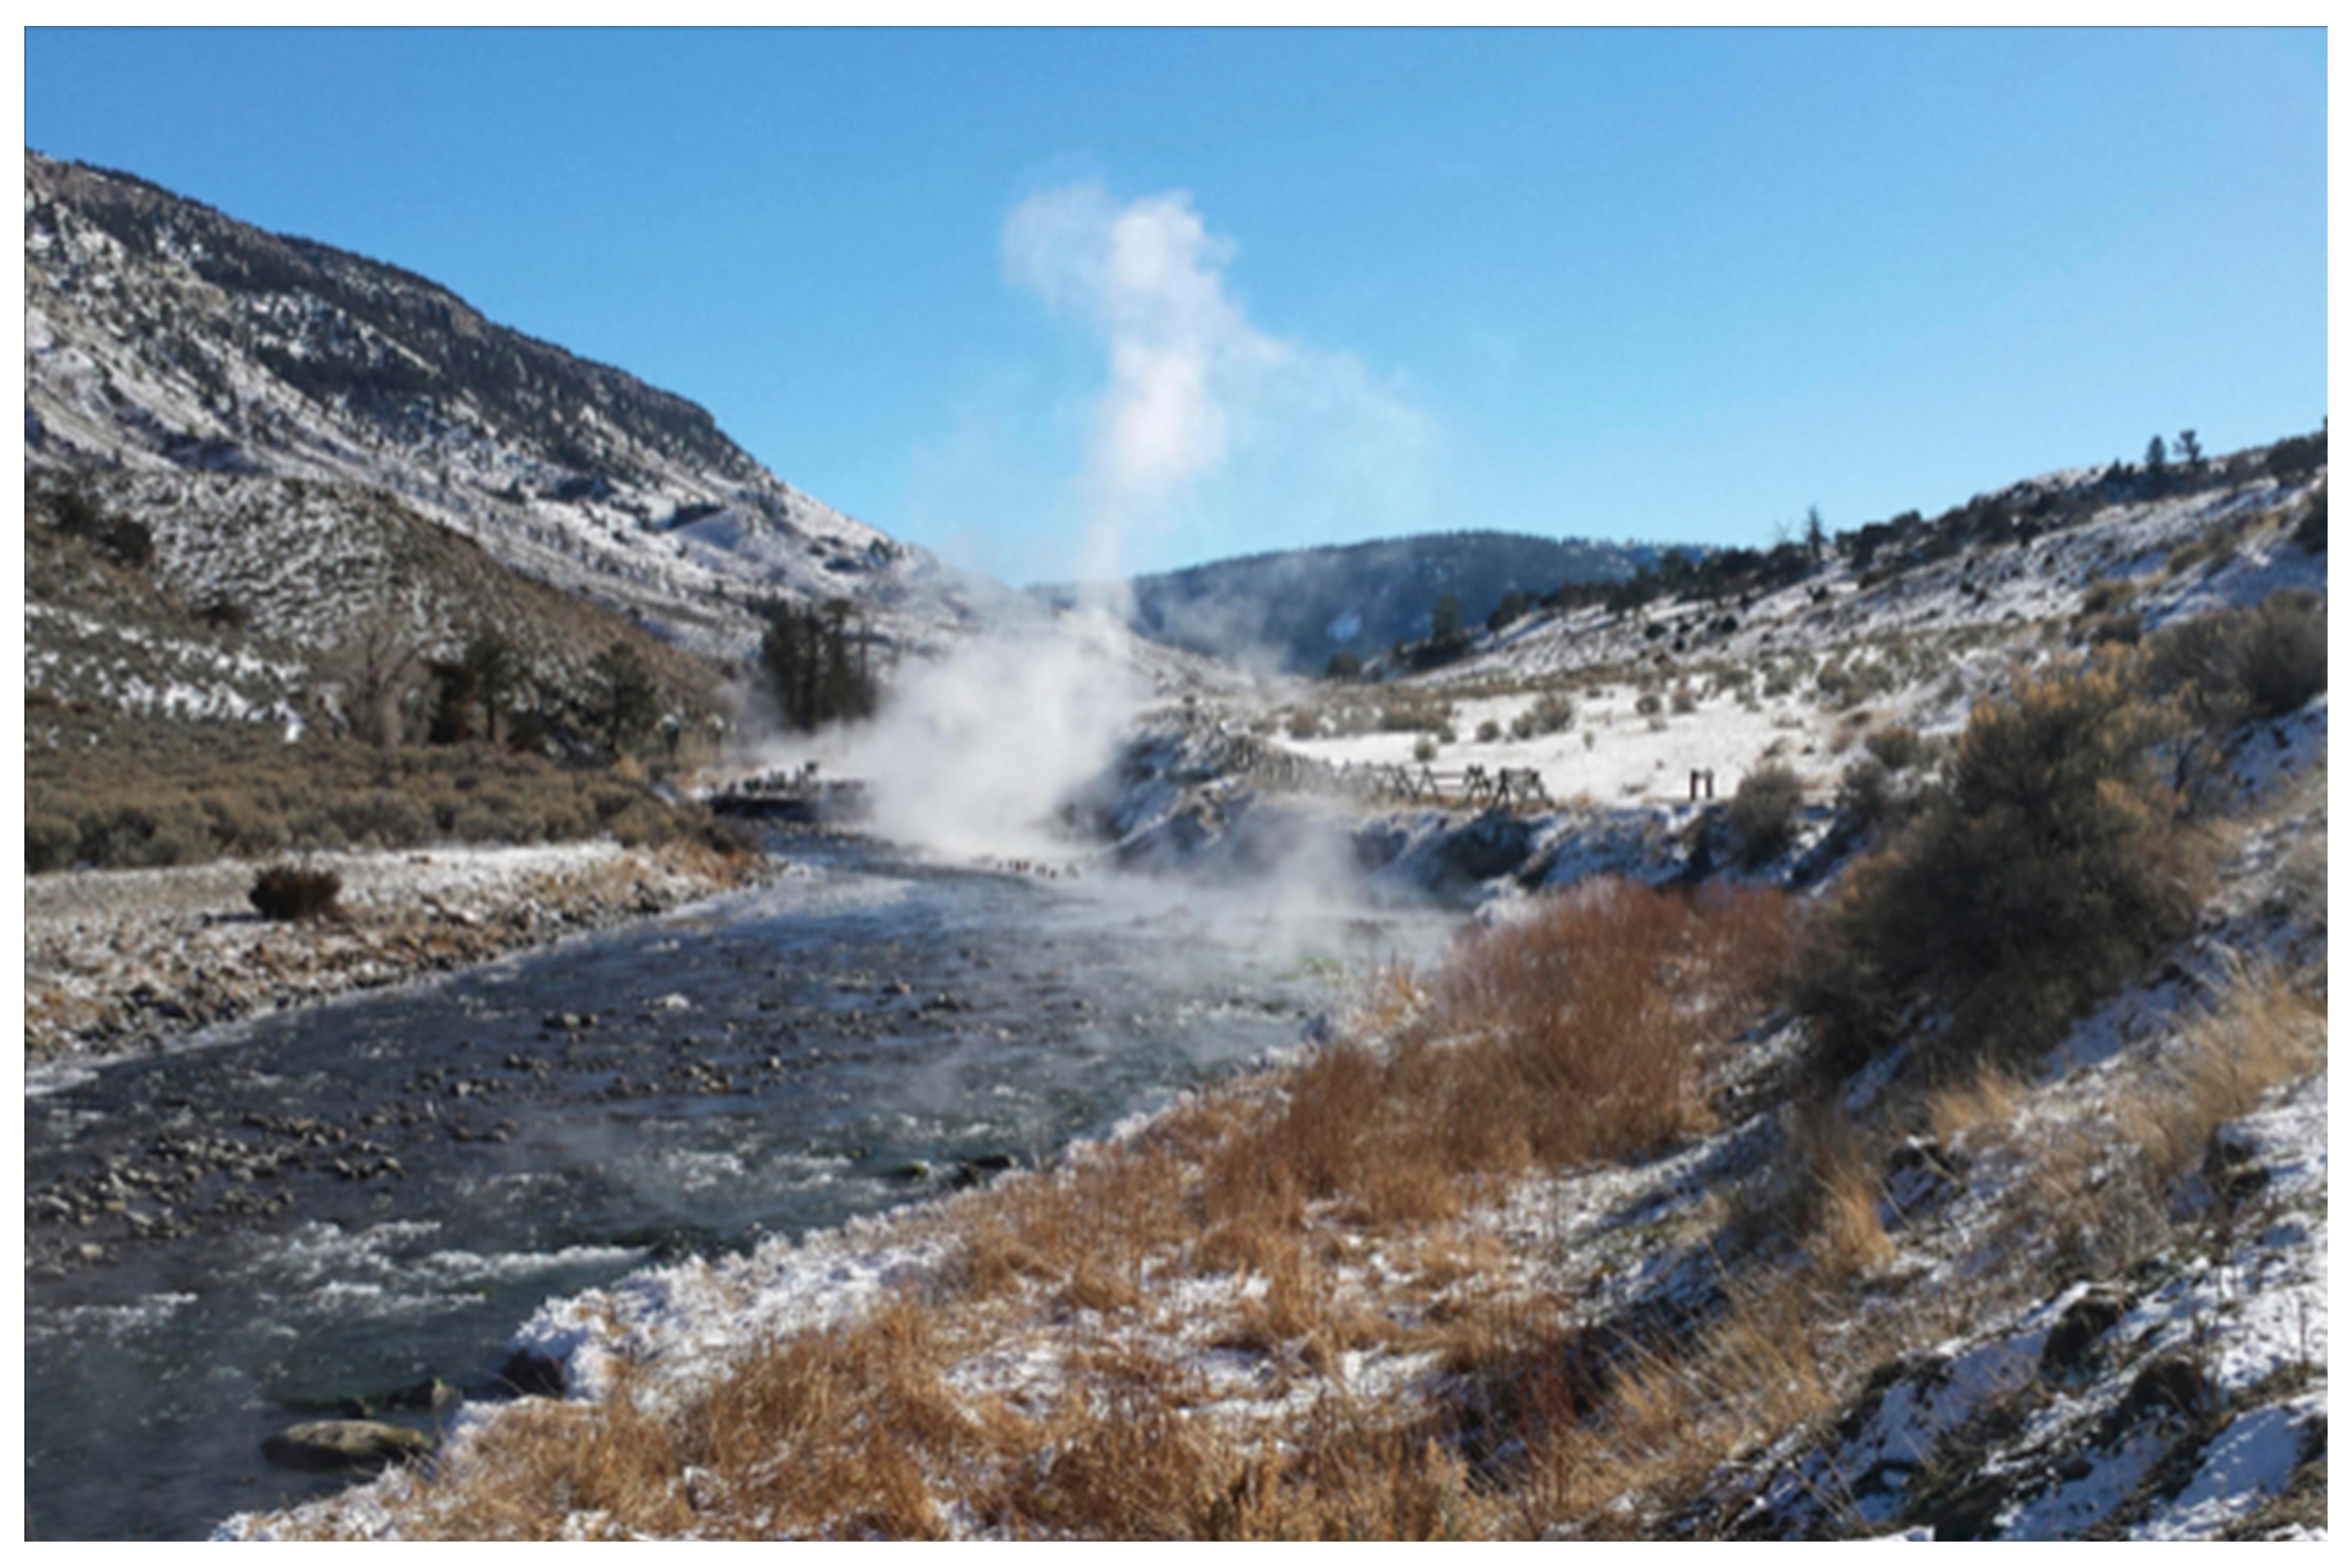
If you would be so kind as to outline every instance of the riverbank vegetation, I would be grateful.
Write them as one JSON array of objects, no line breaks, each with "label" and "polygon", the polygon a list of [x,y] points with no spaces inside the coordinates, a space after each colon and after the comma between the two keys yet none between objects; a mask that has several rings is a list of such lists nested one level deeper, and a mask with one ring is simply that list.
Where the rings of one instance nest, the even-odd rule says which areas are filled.
[{"label": "riverbank vegetation", "polygon": [[[574,767],[479,740],[439,746],[375,747],[354,738],[313,731],[289,742],[276,729],[255,725],[191,724],[101,715],[73,715],[76,744],[26,748],[26,869],[38,873],[80,864],[105,868],[194,864],[220,858],[264,858],[288,851],[408,847],[432,843],[502,844],[552,843],[609,836],[630,847],[693,838],[730,850],[739,842],[704,806],[658,795],[633,759],[614,767]],[[27,722],[41,723],[45,713],[34,703]]]},{"label": "riverbank vegetation", "polygon": [[[2216,1170],[2215,1130],[2325,1063],[2324,974],[2240,963],[2205,1005],[2151,1028],[2146,1070],[2105,1085],[2025,1088],[2038,1053],[2139,977],[2184,931],[2226,850],[2265,840],[2278,822],[2189,811],[2165,766],[2188,742],[2185,706],[2135,651],[2111,649],[2073,671],[2018,677],[2007,700],[1984,703],[1913,815],[1832,907],[1807,917],[1778,892],[1584,883],[1517,924],[1469,935],[1434,973],[1378,975],[1341,1034],[1293,1062],[1187,1100],[1132,1134],[902,1220],[935,1259],[863,1312],[742,1345],[716,1374],[673,1382],[659,1359],[620,1363],[595,1404],[526,1401],[495,1415],[445,1465],[395,1481],[400,1532],[469,1539],[595,1535],[1310,1538],[1737,1535],[1759,1488],[1726,1468],[1801,1475],[1911,1367],[1906,1355],[2221,1236],[2180,1184]],[[1998,1426],[1955,1433],[1880,1510],[1809,1493],[1815,1533],[1873,1533],[1903,1522],[1966,1533],[1990,1519],[1966,1444],[2000,1441]],[[1990,1173],[1941,1260],[1902,1228],[1975,1163]],[[2230,1411],[2209,1378],[2186,1436],[2160,1427],[2189,1464]],[[2266,1399],[2319,1373],[2301,1363],[2263,1384]],[[2144,1375],[2112,1419],[2141,1419]],[[2294,805],[2307,823],[2324,766]]]}]

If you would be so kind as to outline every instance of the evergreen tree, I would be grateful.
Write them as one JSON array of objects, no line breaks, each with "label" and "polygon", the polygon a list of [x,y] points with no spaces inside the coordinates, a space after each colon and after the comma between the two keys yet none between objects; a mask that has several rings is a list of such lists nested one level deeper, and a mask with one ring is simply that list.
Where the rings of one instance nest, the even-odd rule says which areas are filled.
[{"label": "evergreen tree", "polygon": [[496,629],[486,626],[477,630],[467,641],[459,663],[471,678],[470,697],[479,712],[484,738],[497,742],[500,718],[511,701],[522,673],[520,658],[513,644]]},{"label": "evergreen tree", "polygon": [[648,732],[658,716],[657,692],[652,676],[635,648],[618,638],[590,662],[590,721],[615,756],[635,745]]},{"label": "evergreen tree", "polygon": [[878,704],[878,689],[871,670],[868,637],[863,626],[851,629],[856,606],[846,599],[834,599],[821,607],[776,604],[766,607],[768,625],[762,636],[760,658],[785,725],[806,731],[830,721],[870,717]]}]

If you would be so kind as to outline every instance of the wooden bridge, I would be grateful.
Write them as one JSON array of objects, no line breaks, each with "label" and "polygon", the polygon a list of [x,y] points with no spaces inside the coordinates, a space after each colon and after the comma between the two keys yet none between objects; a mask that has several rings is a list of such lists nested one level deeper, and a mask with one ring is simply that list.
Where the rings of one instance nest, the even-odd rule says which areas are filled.
[{"label": "wooden bridge", "polygon": [[844,822],[859,820],[871,814],[871,788],[864,779],[820,778],[814,763],[798,770],[776,770],[739,780],[706,798],[712,812],[727,816],[768,817],[803,822]]},{"label": "wooden bridge", "polygon": [[1514,811],[1549,808],[1553,805],[1537,769],[1491,769],[1477,763],[1460,770],[1439,770],[1428,764],[1331,763],[1278,748],[1251,735],[1223,736],[1225,768],[1269,790],[1339,796],[1370,804],[1399,804]]}]

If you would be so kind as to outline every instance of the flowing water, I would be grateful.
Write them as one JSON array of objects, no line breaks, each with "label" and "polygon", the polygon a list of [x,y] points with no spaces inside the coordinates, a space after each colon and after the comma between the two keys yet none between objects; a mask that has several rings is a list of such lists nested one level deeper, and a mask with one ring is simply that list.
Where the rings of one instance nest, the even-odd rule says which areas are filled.
[{"label": "flowing water", "polygon": [[739,1249],[923,1197],[1013,1163],[1028,1164],[1299,1036],[1303,1022],[1373,963],[1430,953],[1449,927],[1437,914],[1268,913],[1247,894],[1149,884],[1051,881],[925,866],[871,842],[808,837],[779,841],[788,874],[771,887],[416,987],[216,1029],[170,1053],[37,1086],[26,1105],[26,1532],[45,1538],[196,1537],[233,1510],[276,1506],[343,1483],[270,1468],[258,1445],[285,1426],[431,1378],[488,1390],[506,1338],[540,1302],[684,1253]]}]

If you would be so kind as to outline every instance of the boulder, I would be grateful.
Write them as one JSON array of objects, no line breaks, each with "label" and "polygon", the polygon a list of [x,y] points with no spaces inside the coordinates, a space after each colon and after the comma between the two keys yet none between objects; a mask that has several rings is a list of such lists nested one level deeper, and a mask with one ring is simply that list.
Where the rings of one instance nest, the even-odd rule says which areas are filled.
[{"label": "boulder", "polygon": [[265,1439],[261,1446],[265,1458],[282,1468],[307,1471],[377,1470],[431,1452],[435,1445],[429,1435],[405,1427],[364,1419],[337,1419],[300,1423]]}]

